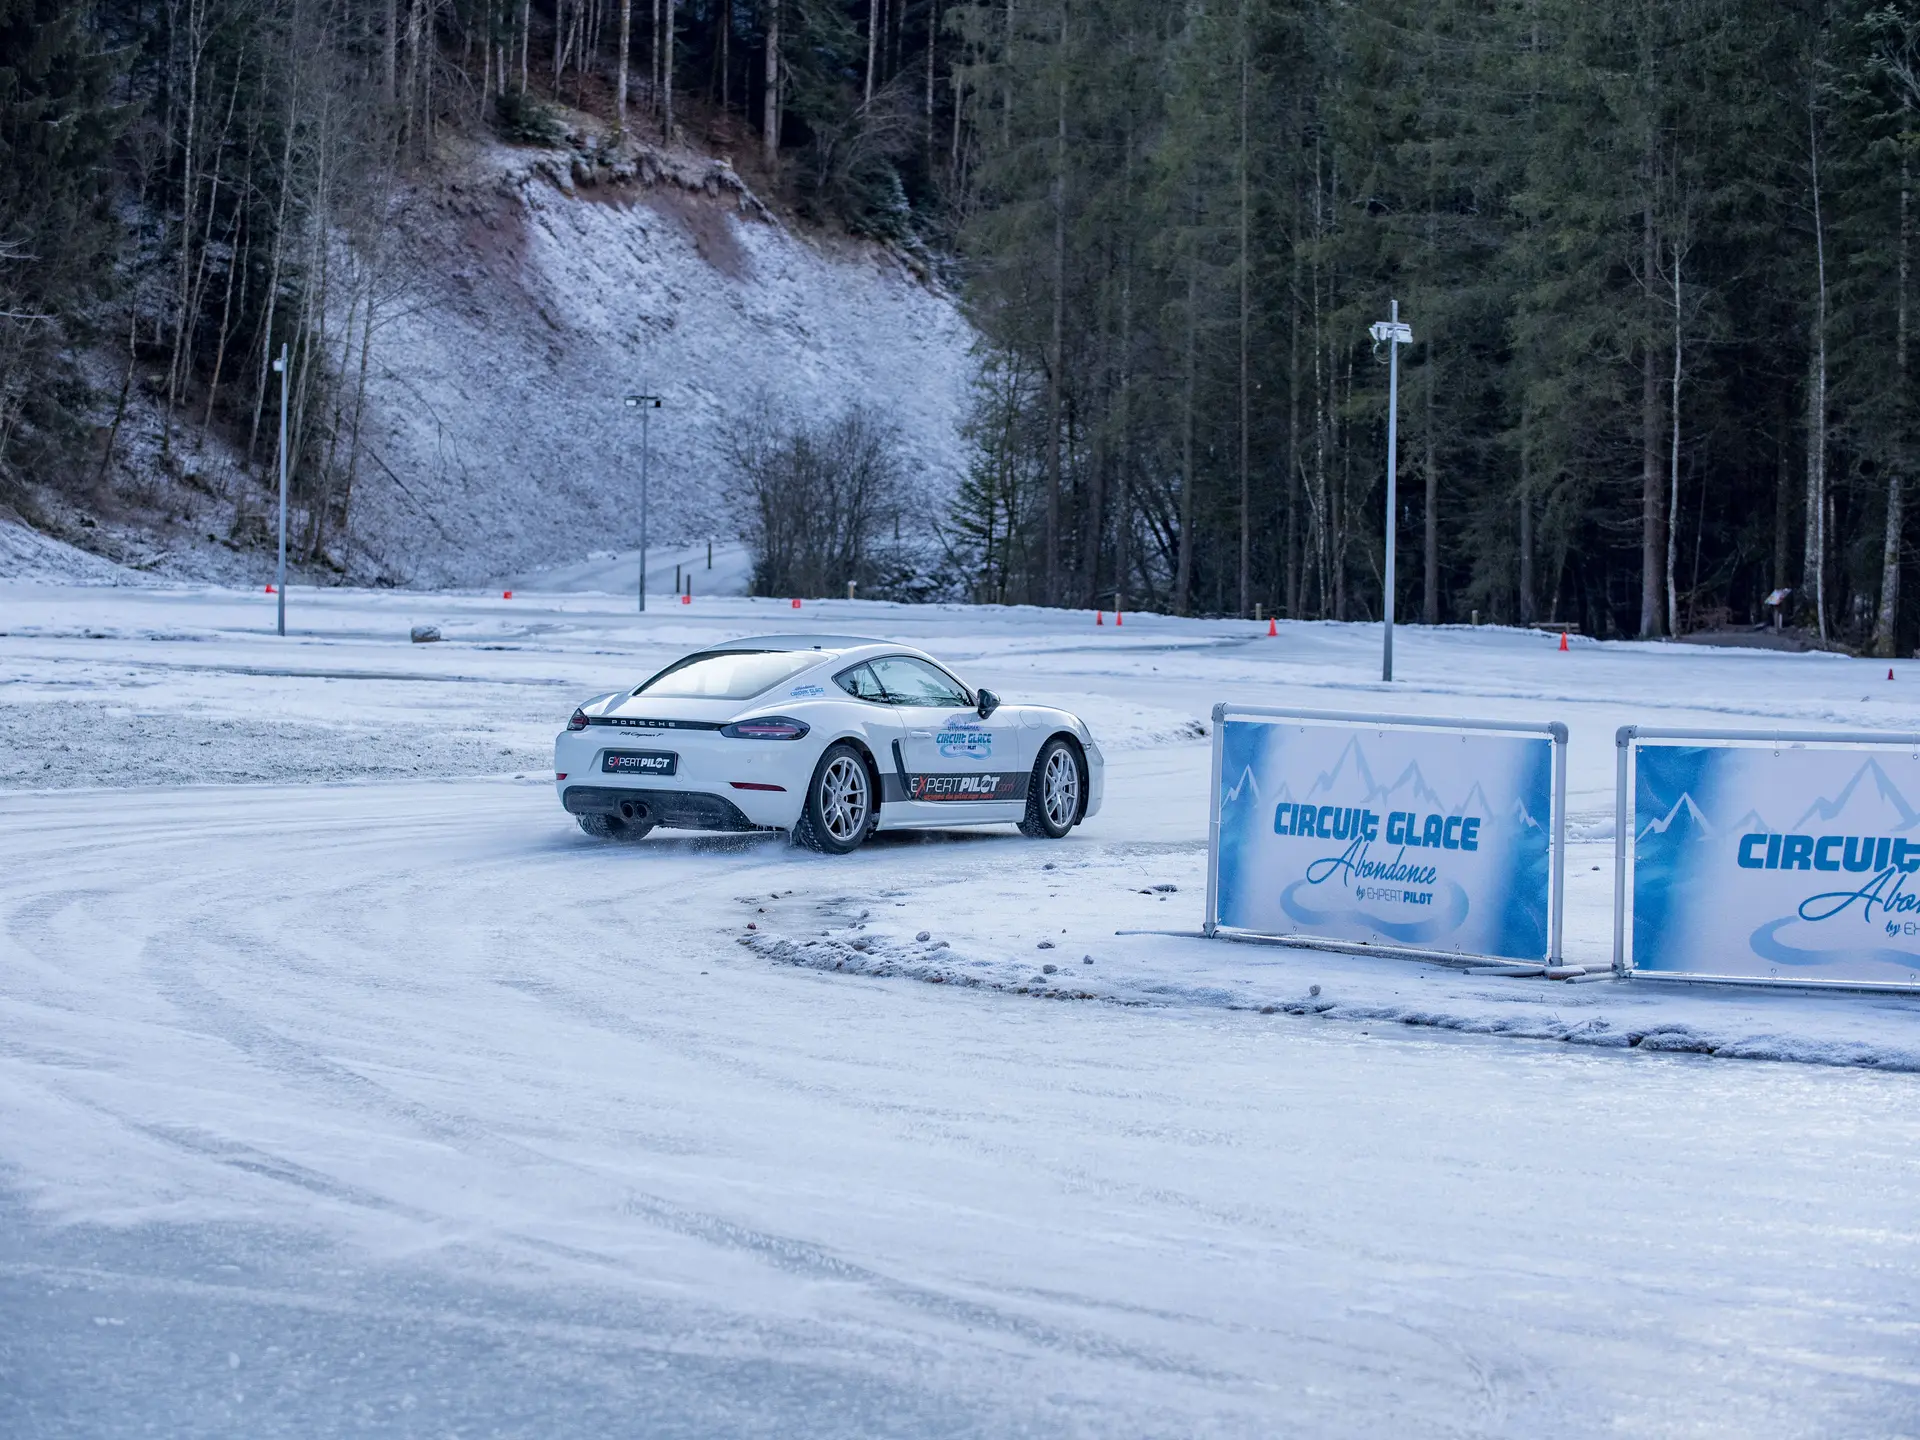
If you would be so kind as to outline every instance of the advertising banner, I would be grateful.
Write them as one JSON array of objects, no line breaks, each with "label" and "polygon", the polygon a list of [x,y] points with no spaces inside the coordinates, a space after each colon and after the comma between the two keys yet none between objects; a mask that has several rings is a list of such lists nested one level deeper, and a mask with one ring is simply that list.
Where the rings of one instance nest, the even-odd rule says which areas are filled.
[{"label": "advertising banner", "polygon": [[1631,834],[1631,920],[1626,931],[1634,973],[1781,982],[1920,986],[1920,800],[1920,744],[1828,744],[1736,737],[1678,743],[1628,730],[1621,763],[1632,770],[1630,801],[1621,832]]},{"label": "advertising banner", "polygon": [[1215,925],[1267,936],[1312,938],[1400,949],[1538,962],[1557,954],[1554,902],[1559,865],[1557,796],[1565,765],[1556,762],[1565,727],[1500,726],[1260,711],[1217,708],[1213,886],[1208,920]]}]

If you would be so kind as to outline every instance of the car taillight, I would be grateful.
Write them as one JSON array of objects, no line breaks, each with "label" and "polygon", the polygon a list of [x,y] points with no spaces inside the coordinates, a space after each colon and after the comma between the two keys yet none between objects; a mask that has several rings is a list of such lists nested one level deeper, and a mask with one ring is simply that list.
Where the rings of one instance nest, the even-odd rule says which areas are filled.
[{"label": "car taillight", "polygon": [[586,729],[589,723],[583,709],[576,708],[567,724],[567,730],[572,731],[580,731]]},{"label": "car taillight", "polygon": [[800,739],[809,733],[810,726],[801,721],[785,716],[769,716],[740,721],[723,727],[720,734],[732,738],[791,741]]}]

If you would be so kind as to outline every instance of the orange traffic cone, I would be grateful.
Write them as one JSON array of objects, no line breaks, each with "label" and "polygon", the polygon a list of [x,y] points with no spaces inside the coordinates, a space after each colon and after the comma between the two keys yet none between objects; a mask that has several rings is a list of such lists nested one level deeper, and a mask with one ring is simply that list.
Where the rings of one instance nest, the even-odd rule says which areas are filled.
[{"label": "orange traffic cone", "polygon": [[1123,613],[1116,609],[1116,619],[1115,623],[1118,627],[1123,624]]},{"label": "orange traffic cone", "polygon": [[508,600],[512,599],[513,593],[510,589],[503,591],[503,599]]},{"label": "orange traffic cone", "polygon": [[796,609],[802,608],[802,603],[800,598],[796,597],[791,600],[791,608]]},{"label": "orange traffic cone", "polygon": [[683,593],[680,598],[680,602],[684,605],[690,605],[691,594]]},{"label": "orange traffic cone", "polygon": [[1887,679],[1891,682],[1894,678],[1894,672],[1892,668],[1889,668]]},{"label": "orange traffic cone", "polygon": [[1569,651],[1568,637],[1566,632],[1563,632],[1558,647],[1559,651],[1564,653]]},{"label": "orange traffic cone", "polygon": [[275,588],[272,584],[265,585],[265,594],[272,595],[276,593]]},{"label": "orange traffic cone", "polygon": [[1277,622],[1275,618],[1270,617],[1268,634],[1271,638],[1277,636]]},{"label": "orange traffic cone", "polygon": [[1104,622],[1102,611],[1096,610],[1096,626],[1103,626]]}]

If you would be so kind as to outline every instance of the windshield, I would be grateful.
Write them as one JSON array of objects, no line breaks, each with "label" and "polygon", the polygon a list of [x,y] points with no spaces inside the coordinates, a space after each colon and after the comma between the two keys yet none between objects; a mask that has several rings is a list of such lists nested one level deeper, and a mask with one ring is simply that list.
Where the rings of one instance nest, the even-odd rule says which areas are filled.
[{"label": "windshield", "polygon": [[679,661],[640,686],[632,693],[659,698],[688,698],[744,700],[757,695],[827,658],[816,651],[734,651],[698,654]]}]

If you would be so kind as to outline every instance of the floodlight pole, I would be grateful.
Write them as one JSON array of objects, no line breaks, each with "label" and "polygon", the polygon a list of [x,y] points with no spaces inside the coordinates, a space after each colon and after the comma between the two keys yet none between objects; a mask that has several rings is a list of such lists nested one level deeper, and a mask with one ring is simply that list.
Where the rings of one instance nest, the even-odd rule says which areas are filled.
[{"label": "floodlight pole", "polygon": [[276,593],[278,634],[284,638],[286,631],[286,580],[287,558],[288,490],[287,420],[290,373],[287,343],[283,342],[281,354],[273,363],[273,368],[281,377],[279,437],[278,553]]},{"label": "floodlight pole", "polygon": [[642,421],[642,464],[641,535],[638,577],[638,610],[643,614],[646,610],[647,554],[649,535],[650,455],[649,419],[651,410],[661,407],[660,396],[648,394],[636,394],[625,397],[626,407],[639,409]]},{"label": "floodlight pole", "polygon": [[1369,329],[1375,344],[1387,343],[1389,348],[1389,394],[1385,544],[1383,664],[1383,681],[1393,681],[1393,643],[1395,622],[1397,503],[1397,357],[1399,345],[1412,342],[1411,328],[1398,320],[1398,299],[1392,299],[1389,321],[1376,323]]}]

